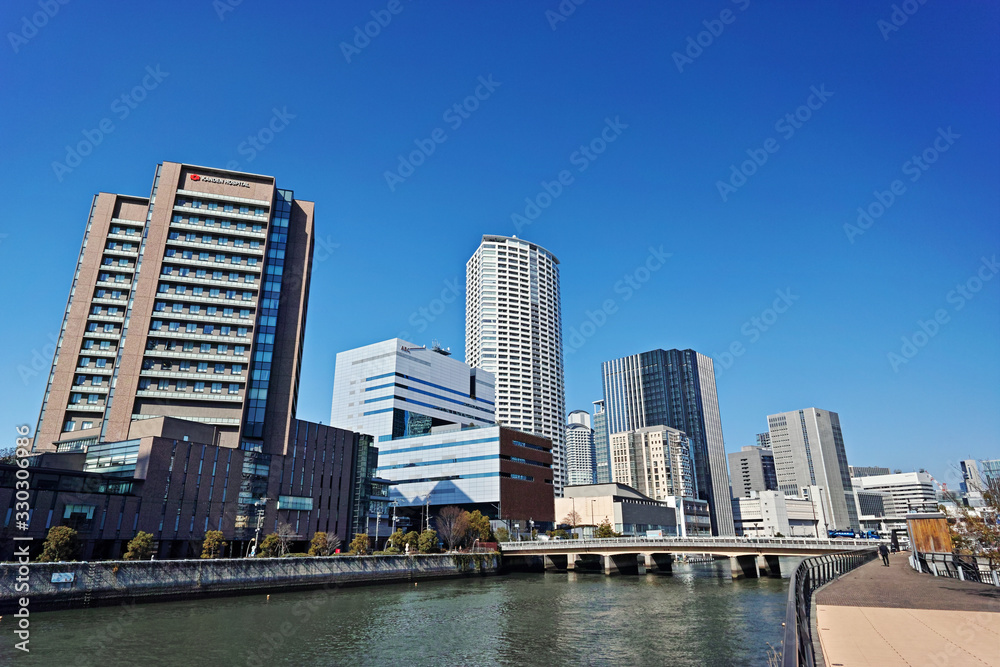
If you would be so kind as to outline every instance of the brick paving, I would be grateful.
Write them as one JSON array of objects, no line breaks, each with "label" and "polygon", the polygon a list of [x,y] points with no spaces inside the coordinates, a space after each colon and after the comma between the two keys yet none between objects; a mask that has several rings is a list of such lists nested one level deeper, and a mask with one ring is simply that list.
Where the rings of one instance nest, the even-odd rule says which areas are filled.
[{"label": "brick paving", "polygon": [[944,610],[963,611],[1000,612],[1000,588],[988,585],[919,573],[910,566],[907,551],[890,555],[890,567],[884,567],[880,558],[860,567],[828,585],[818,592],[816,598],[816,605]]}]

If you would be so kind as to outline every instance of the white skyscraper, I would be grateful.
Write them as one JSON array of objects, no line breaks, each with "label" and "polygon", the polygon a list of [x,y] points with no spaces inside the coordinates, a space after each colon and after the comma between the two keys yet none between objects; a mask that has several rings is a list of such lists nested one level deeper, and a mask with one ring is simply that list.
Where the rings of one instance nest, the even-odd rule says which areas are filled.
[{"label": "white skyscraper", "polygon": [[574,485],[596,484],[595,467],[594,431],[590,428],[590,413],[578,410],[570,413],[567,420],[566,431],[567,484]]},{"label": "white skyscraper", "polygon": [[823,504],[831,525],[837,529],[860,528],[838,413],[813,408],[768,415],[769,434],[779,489],[787,495],[798,495],[804,487],[816,486],[823,490],[825,496]]},{"label": "white skyscraper", "polygon": [[496,381],[496,415],[499,422],[512,428],[542,436],[552,442],[554,491],[558,497],[567,481],[565,434],[565,406],[559,274],[559,262],[555,256],[542,247],[514,237],[484,235],[480,245],[467,264],[466,364],[494,373]]}]

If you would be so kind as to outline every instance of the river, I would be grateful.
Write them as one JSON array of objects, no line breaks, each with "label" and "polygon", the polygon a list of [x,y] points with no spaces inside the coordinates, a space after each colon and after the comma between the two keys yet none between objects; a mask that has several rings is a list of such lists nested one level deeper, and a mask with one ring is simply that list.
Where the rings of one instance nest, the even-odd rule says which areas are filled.
[{"label": "river", "polygon": [[13,649],[11,615],[0,622],[0,665],[88,666],[161,665],[223,666],[430,665],[623,665],[707,666],[712,665],[767,665],[768,644],[780,646],[788,579],[730,580],[727,561],[703,564],[675,564],[674,575],[614,576],[568,573],[524,574],[330,590],[240,597],[38,613],[31,616],[30,655]]}]

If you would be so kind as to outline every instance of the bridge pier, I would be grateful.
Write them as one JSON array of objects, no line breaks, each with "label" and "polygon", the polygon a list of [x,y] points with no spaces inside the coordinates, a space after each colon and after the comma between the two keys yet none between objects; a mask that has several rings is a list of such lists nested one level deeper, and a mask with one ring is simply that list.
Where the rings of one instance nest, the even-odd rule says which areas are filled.
[{"label": "bridge pier", "polygon": [[648,553],[644,554],[645,568],[646,572],[653,573],[672,574],[672,566],[674,559],[673,554],[657,553]]},{"label": "bridge pier", "polygon": [[602,556],[603,562],[604,575],[611,576],[617,574],[639,574],[639,554],[615,554]]},{"label": "bridge pier", "polygon": [[776,555],[765,555],[764,557],[766,564],[767,573],[769,577],[781,578],[780,557]]},{"label": "bridge pier", "polygon": [[572,571],[576,569],[577,554],[566,554],[566,568],[568,571]]},{"label": "bridge pier", "polygon": [[757,556],[752,555],[730,556],[732,579],[749,578],[759,578],[760,574],[757,561]]},{"label": "bridge pier", "polygon": [[547,571],[562,571],[567,569],[567,563],[569,559],[566,555],[554,554],[552,555],[544,555],[544,569]]}]

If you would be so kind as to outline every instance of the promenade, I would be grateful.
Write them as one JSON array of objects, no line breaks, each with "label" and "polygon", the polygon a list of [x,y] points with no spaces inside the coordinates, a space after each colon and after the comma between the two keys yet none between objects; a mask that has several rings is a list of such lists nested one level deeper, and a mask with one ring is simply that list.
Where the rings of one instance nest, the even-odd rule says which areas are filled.
[{"label": "promenade", "polygon": [[1000,588],[992,586],[918,573],[911,568],[905,552],[891,555],[888,569],[877,559],[831,583],[816,595],[816,621],[826,667],[851,667],[869,665],[881,667],[912,666],[1000,666]]}]

